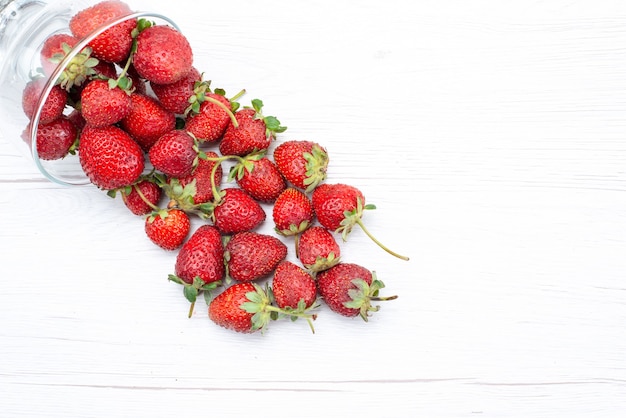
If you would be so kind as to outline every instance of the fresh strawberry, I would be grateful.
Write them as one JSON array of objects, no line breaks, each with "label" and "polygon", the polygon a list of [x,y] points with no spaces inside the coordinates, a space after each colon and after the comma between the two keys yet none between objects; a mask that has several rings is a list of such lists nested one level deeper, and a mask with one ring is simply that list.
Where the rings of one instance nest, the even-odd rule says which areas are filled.
[{"label": "fresh strawberry", "polygon": [[82,130],[79,141],[79,159],[83,170],[92,183],[101,189],[110,190],[115,189],[135,183],[139,178],[145,166],[144,154],[138,144],[123,130],[112,125],[101,128],[87,126]]},{"label": "fresh strawberry", "polygon": [[390,250],[371,235],[362,221],[363,211],[375,209],[375,206],[371,204],[365,204],[365,198],[363,194],[360,190],[353,186],[340,183],[332,184],[325,183],[320,185],[314,189],[311,198],[314,210],[321,225],[334,232],[341,233],[343,240],[346,241],[354,225],[358,225],[374,242],[391,255],[404,260],[408,260],[408,257],[400,255]]},{"label": "fresh strawberry", "polygon": [[63,158],[72,150],[78,138],[78,128],[73,124],[67,116],[62,116],[47,124],[38,124],[36,137],[37,147],[37,154],[40,159],[45,160],[54,160]]},{"label": "fresh strawberry", "polygon": [[393,300],[398,296],[378,297],[379,290],[385,287],[382,281],[376,279],[375,274],[360,265],[349,263],[340,263],[329,269],[319,273],[316,280],[319,294],[332,311],[347,317],[354,317],[358,315],[366,322],[371,313],[379,310],[379,306],[372,306],[371,301]]},{"label": "fresh strawberry", "polygon": [[307,229],[297,238],[296,245],[296,255],[304,267],[309,271],[315,274],[336,265],[340,260],[340,247],[333,235],[329,230],[321,226],[315,225]]},{"label": "fresh strawberry", "polygon": [[[205,154],[206,158],[199,158],[197,166],[189,176],[177,179],[181,188],[186,188],[193,183],[193,189],[191,193],[186,195],[191,197],[193,201],[189,203],[196,205],[213,201],[214,197],[213,185],[217,188],[221,185],[223,170],[217,153],[208,150]],[[174,195],[170,197],[180,200],[180,193],[178,196]]]},{"label": "fresh strawberry", "polygon": [[149,214],[156,208],[157,208],[162,196],[162,189],[153,181],[147,179],[143,179],[134,184],[121,189],[121,193],[122,199],[125,205],[133,214],[141,216]]},{"label": "fresh strawberry", "polygon": [[292,262],[285,260],[276,267],[272,282],[272,291],[275,302],[278,307],[296,309],[303,311],[313,306],[316,301],[317,293],[316,283],[313,277],[305,270]]},{"label": "fresh strawberry", "polygon": [[219,149],[222,155],[233,155],[244,156],[252,153],[256,151],[266,150],[274,139],[276,138],[276,134],[284,132],[287,128],[280,125],[278,118],[271,116],[263,116],[261,111],[263,106],[262,100],[254,99],[252,102],[252,108],[243,108],[235,113],[237,124],[230,122],[219,145]]},{"label": "fresh strawberry", "polygon": [[86,85],[81,94],[81,108],[82,114],[88,125],[95,127],[102,127],[114,124],[120,121],[129,114],[132,108],[132,104],[130,96],[127,92],[116,86],[111,88],[107,80],[95,79]]},{"label": "fresh strawberry", "polygon": [[299,317],[307,318],[313,332],[312,321],[317,316],[291,310],[284,310],[272,305],[271,294],[253,282],[244,282],[231,285],[209,302],[208,312],[210,320],[222,327],[233,331],[243,333],[264,332],[269,322],[280,318],[288,318],[295,319]]},{"label": "fresh strawberry", "polygon": [[40,55],[42,67],[46,76],[50,76],[54,72],[61,61],[80,39],[70,34],[64,33],[57,33],[46,38],[40,52]]},{"label": "fresh strawberry", "polygon": [[222,190],[223,196],[216,204],[213,210],[212,216],[214,224],[223,234],[234,234],[240,232],[253,230],[265,220],[266,216],[265,212],[258,202],[251,197],[248,193],[241,189],[237,188],[226,188]]},{"label": "fresh strawberry", "polygon": [[314,217],[313,207],[310,199],[301,190],[291,187],[289,187],[282,192],[275,201],[272,214],[275,225],[275,231],[279,234],[285,236],[293,236],[301,233],[307,229],[313,221]]},{"label": "fresh strawberry", "polygon": [[[51,90],[43,105],[39,118],[39,123],[46,124],[53,121],[62,115],[65,108],[68,96],[67,92],[57,85],[54,85]],[[42,78],[38,78],[29,81],[26,85],[23,91],[22,102],[22,107],[24,112],[29,119],[33,117],[37,110],[39,102],[46,85],[46,80]]]},{"label": "fresh strawberry", "polygon": [[274,202],[282,192],[286,189],[287,185],[285,180],[274,163],[262,153],[255,153],[243,158],[239,163],[232,167],[229,175],[229,179],[234,178],[239,186],[246,191],[255,199],[261,202]]},{"label": "fresh strawberry", "polygon": [[197,138],[200,142],[217,142],[222,138],[227,128],[231,122],[231,113],[227,112],[231,107],[231,103],[223,94],[211,93],[207,93],[200,105],[197,113],[190,113],[187,119],[185,128]]},{"label": "fresh strawberry", "polygon": [[[89,35],[94,31],[115,20],[132,13],[132,11],[127,4],[117,0],[107,0],[95,4],[78,12],[70,19],[69,27],[73,35],[80,39],[84,38]],[[106,30],[93,39],[89,44],[93,51],[93,55],[102,60],[113,63],[118,63],[124,61],[129,55],[133,41],[132,32],[137,25],[137,19],[128,19]]]},{"label": "fresh strawberry", "polygon": [[131,105],[131,110],[120,122],[120,126],[134,138],[140,145],[144,151],[148,152],[157,140],[165,134],[173,130],[176,126],[176,121],[175,114],[170,111],[165,109],[159,102],[150,96],[134,92],[130,95]]},{"label": "fresh strawberry", "polygon": [[237,281],[251,281],[263,278],[270,274],[280,262],[284,260],[287,255],[287,246],[276,237],[249,231],[245,231],[232,235],[226,245],[225,257],[228,276]]},{"label": "fresh strawberry", "polygon": [[183,294],[191,304],[188,316],[192,315],[197,296],[204,291],[205,299],[209,299],[210,291],[220,285],[225,273],[224,258],[224,248],[220,232],[212,225],[204,224],[196,229],[180,249],[175,261],[175,274],[169,274],[168,279],[183,286]]},{"label": "fresh strawberry", "polygon": [[183,115],[189,104],[189,99],[195,94],[194,89],[197,83],[201,82],[202,76],[200,72],[193,66],[188,74],[177,82],[166,84],[160,84],[150,83],[152,89],[162,106],[166,109],[175,114]]},{"label": "fresh strawberry", "polygon": [[273,157],[276,164],[281,173],[290,184],[305,191],[309,194],[315,187],[326,179],[326,173],[329,160],[328,155],[325,149],[317,143],[310,141],[300,141],[292,140],[281,143],[274,151]]},{"label": "fresh strawberry", "polygon": [[168,176],[178,178],[190,175],[198,162],[198,150],[196,140],[185,131],[175,129],[166,133],[159,138],[149,150],[149,159],[154,168]]},{"label": "fresh strawberry", "polygon": [[145,224],[145,231],[149,239],[158,246],[166,250],[174,250],[180,247],[188,236],[191,226],[190,219],[186,212],[175,208],[173,209],[164,209],[157,211],[146,217]]},{"label": "fresh strawberry", "polygon": [[172,27],[163,25],[156,25],[145,28],[136,38],[137,48],[133,58],[133,63],[136,70],[141,77],[147,80],[152,84],[169,84],[174,83],[182,79],[192,70],[193,54],[191,47],[187,39],[183,34]]}]

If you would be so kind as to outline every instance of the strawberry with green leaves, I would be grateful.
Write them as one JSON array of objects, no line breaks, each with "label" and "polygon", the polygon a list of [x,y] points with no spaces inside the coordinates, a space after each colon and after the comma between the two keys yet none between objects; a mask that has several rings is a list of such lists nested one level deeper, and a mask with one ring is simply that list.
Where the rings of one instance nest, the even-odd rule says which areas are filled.
[{"label": "strawberry with green leaves", "polygon": [[126,207],[134,214],[140,216],[149,214],[157,208],[162,196],[162,189],[154,181],[147,179],[141,179],[136,183],[120,189],[122,200]]},{"label": "strawberry with green leaves", "polygon": [[237,332],[249,334],[260,331],[264,333],[270,321],[282,318],[306,318],[310,325],[315,318],[315,315],[280,309],[272,304],[272,298],[270,293],[254,282],[244,282],[231,285],[210,301],[208,311],[210,320],[223,328]]},{"label": "strawberry with green leaves", "polygon": [[134,138],[140,145],[144,151],[148,152],[157,140],[165,134],[175,129],[176,125],[176,119],[175,114],[163,107],[160,102],[148,95],[134,92],[130,95],[131,107],[129,112],[120,122],[120,126]]},{"label": "strawberry with green leaves", "polygon": [[[40,53],[40,57],[43,71],[46,76],[50,76],[56,69],[58,65],[80,39],[68,33],[55,33],[44,40]],[[95,58],[94,65],[99,61]]]},{"label": "strawberry with green leaves", "polygon": [[207,303],[210,299],[210,292],[222,283],[225,274],[224,257],[224,245],[219,230],[212,225],[204,224],[196,229],[186,242],[182,246],[177,255],[175,265],[175,273],[169,275],[168,279],[183,286],[183,294],[190,303],[189,317],[192,315],[197,296],[203,292]]},{"label": "strawberry with green leaves", "polygon": [[132,108],[132,101],[129,93],[118,86],[111,87],[107,80],[99,79],[94,79],[85,86],[81,93],[81,111],[83,117],[88,124],[94,127],[103,127],[108,125],[112,125],[120,121],[130,113]]},{"label": "strawberry with green leaves", "polygon": [[317,143],[312,141],[304,141],[290,140],[282,143],[274,150],[273,155],[274,160],[279,170],[286,180],[294,186],[308,193],[312,191],[315,187],[326,179],[327,168],[329,161],[328,155],[325,149]]},{"label": "strawberry with green leaves", "polygon": [[159,101],[164,108],[173,113],[179,115],[183,115],[188,107],[190,98],[195,95],[195,86],[202,81],[202,75],[193,65],[187,75],[174,83],[162,84],[150,83],[152,90]]},{"label": "strawberry with green leaves", "polygon": [[252,101],[252,107],[245,107],[235,113],[237,125],[231,122],[228,126],[219,145],[219,149],[222,155],[230,155],[245,156],[254,152],[268,149],[272,141],[276,139],[276,135],[285,131],[287,128],[280,125],[280,121],[276,117],[270,116],[264,116],[262,113],[263,102],[257,98]]},{"label": "strawberry with green leaves", "polygon": [[373,301],[395,300],[398,296],[380,297],[378,292],[385,287],[383,282],[377,279],[375,273],[359,265],[351,263],[339,263],[333,267],[319,273],[316,279],[319,294],[332,311],[347,317],[355,317],[359,315],[366,323],[371,313],[378,311],[380,307],[371,305]]},{"label": "strawberry with green leaves", "polygon": [[408,257],[399,254],[386,247],[369,232],[362,221],[364,210],[371,210],[376,209],[374,205],[365,203],[365,198],[362,192],[357,188],[350,185],[340,183],[330,184],[326,183],[320,185],[314,189],[311,198],[314,210],[321,225],[334,232],[341,234],[344,242],[356,224],[380,247],[388,253],[396,257],[408,261]]},{"label": "strawberry with green leaves", "polygon": [[285,260],[276,267],[271,284],[274,299],[277,306],[284,309],[289,309],[304,312],[309,309],[314,307],[317,297],[317,289],[315,279],[305,270],[292,262]]},{"label": "strawberry with green leaves", "polygon": [[267,276],[275,269],[278,264],[286,258],[288,250],[286,245],[276,237],[259,233],[248,231],[233,234],[228,241],[225,248],[225,256],[227,272],[227,276],[237,281],[241,282],[258,280]]},{"label": "strawberry with green leaves", "polygon": [[277,198],[272,209],[272,214],[275,225],[275,231],[282,236],[294,236],[303,232],[312,224],[315,215],[313,209],[311,199],[300,190],[292,187],[288,187]]},{"label": "strawberry with green leaves", "polygon": [[327,269],[339,263],[341,254],[340,247],[333,235],[328,229],[318,225],[314,225],[307,229],[298,236],[296,242],[296,255],[304,267],[309,271],[314,274]]},{"label": "strawberry with green leaves", "polygon": [[150,161],[154,168],[167,176],[177,178],[189,176],[198,163],[199,153],[196,140],[186,131],[174,129],[161,136],[150,148],[148,155]]},{"label": "strawberry with green leaves", "polygon": [[218,154],[212,151],[206,151],[198,161],[197,165],[189,176],[176,179],[170,179],[169,189],[170,191],[169,196],[178,203],[180,207],[187,208],[192,211],[195,206],[205,204],[213,201],[215,192],[213,188],[219,188],[222,180],[223,171]]},{"label": "strawberry with green leaves", "polygon": [[182,246],[190,231],[191,227],[191,223],[187,213],[179,209],[173,208],[171,209],[163,209],[152,212],[145,220],[145,233],[152,242],[163,249],[171,251],[175,250]]},{"label": "strawberry with green leaves", "polygon": [[222,196],[213,208],[211,216],[214,224],[222,234],[234,234],[240,232],[253,230],[265,220],[266,215],[261,205],[242,189],[230,187],[232,188],[226,188],[221,191]]},{"label": "strawberry with green leaves", "polygon": [[142,29],[136,37],[136,50],[133,57],[133,64],[135,69],[140,76],[152,84],[169,84],[177,82],[187,76],[193,67],[193,52],[188,40],[183,34],[172,27],[164,25],[152,25]]},{"label": "strawberry with green leaves", "polygon": [[239,187],[245,190],[256,200],[267,203],[274,202],[278,197],[287,187],[286,182],[275,163],[265,156],[265,151],[258,153],[254,153],[242,158],[237,164],[232,167],[229,176],[229,180],[235,179]]},{"label": "strawberry with green leaves", "polygon": [[233,102],[225,97],[223,90],[216,90],[216,92],[209,91],[200,93],[201,98],[191,97],[196,99],[192,105],[191,110],[188,114],[185,128],[196,137],[199,141],[208,143],[217,142],[222,139],[226,130],[230,123],[239,123],[232,111]]},{"label": "strawberry with green leaves", "polygon": [[[70,19],[69,27],[73,35],[77,38],[82,39],[89,35],[94,31],[99,28],[118,19],[131,14],[133,12],[126,3],[116,0],[106,0],[97,3],[78,12]],[[137,24],[137,19],[128,19],[106,30],[93,39],[89,44],[93,51],[93,55],[97,58],[112,63],[119,63],[127,59],[130,53],[133,41],[132,33]]]},{"label": "strawberry with green leaves", "polygon": [[87,126],[81,132],[79,142],[79,160],[83,170],[91,182],[100,189],[109,190],[117,189],[135,183],[141,175],[145,167],[145,159],[144,154],[139,145],[122,129],[112,125],[101,128]]}]

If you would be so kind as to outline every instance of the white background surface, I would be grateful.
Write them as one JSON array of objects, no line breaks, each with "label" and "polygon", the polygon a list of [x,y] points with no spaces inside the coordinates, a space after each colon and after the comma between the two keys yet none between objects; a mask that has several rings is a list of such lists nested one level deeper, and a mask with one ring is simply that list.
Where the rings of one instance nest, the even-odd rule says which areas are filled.
[{"label": "white background surface", "polygon": [[[378,207],[363,217],[371,232],[398,252],[412,257],[407,263],[385,254],[356,229],[342,248],[344,259],[374,269],[398,300],[387,302],[369,323],[339,317],[323,307],[313,336],[304,322],[275,322],[265,335],[239,335],[211,324],[202,300],[189,320],[181,288],[167,280],[176,256],[158,249],[144,236],[142,220],[93,187],[65,188],[46,181],[7,138],[0,141],[0,417],[366,416],[377,417],[621,417],[626,409],[626,80],[626,3],[619,1],[300,1],[177,2],[129,1],[133,8],[161,12],[177,22],[194,47],[195,63],[214,84],[232,94],[245,87],[247,99],[262,98],[266,114],[277,116],[288,129],[279,139],[311,139],[325,145],[331,157],[328,181],[354,184]],[[259,230],[271,232],[270,220]]]}]

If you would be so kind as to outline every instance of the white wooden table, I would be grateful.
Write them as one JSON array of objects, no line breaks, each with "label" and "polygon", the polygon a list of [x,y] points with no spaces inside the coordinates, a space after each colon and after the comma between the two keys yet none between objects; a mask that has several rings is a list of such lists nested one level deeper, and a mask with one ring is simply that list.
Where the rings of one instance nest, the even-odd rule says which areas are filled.
[{"label": "white wooden table", "polygon": [[[209,2],[136,0],[130,6],[161,12],[176,21],[193,45],[196,64],[216,86],[234,93],[245,87],[248,99],[262,98],[266,113],[277,116],[289,129],[278,139],[312,139],[326,146],[331,156],[328,181],[355,184],[377,208],[363,218],[373,234],[411,260],[407,263],[385,254],[357,229],[342,247],[344,259],[373,269],[399,299],[385,304],[369,323],[340,317],[322,307],[313,336],[305,323],[274,322],[266,334],[241,335],[219,328],[209,321],[202,301],[190,320],[180,287],[168,281],[176,255],[159,250],[146,239],[142,221],[95,187],[67,188],[48,182],[6,137],[0,141],[0,417],[293,417],[612,417],[626,414],[626,5],[621,1],[361,1],[267,1]],[[267,220],[259,231],[271,233],[273,225]]]}]

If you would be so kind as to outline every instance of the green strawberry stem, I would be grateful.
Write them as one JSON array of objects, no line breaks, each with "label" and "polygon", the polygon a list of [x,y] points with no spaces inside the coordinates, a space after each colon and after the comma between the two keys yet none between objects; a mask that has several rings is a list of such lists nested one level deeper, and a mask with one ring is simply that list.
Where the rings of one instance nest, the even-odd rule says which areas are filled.
[{"label": "green strawberry stem", "polygon": [[409,260],[409,257],[404,256],[397,253],[391,250],[387,247],[384,245],[369,232],[360,218],[356,218],[355,221],[361,228],[369,238],[373,240],[378,246],[388,253],[400,259],[407,261]]},{"label": "green strawberry stem", "polygon": [[195,301],[194,301],[190,303],[190,307],[188,313],[188,318],[190,318],[192,317],[195,305]]},{"label": "green strawberry stem", "polygon": [[278,314],[278,315],[282,315],[287,316],[292,318],[292,320],[296,318],[302,318],[306,319],[307,323],[308,323],[312,333],[315,333],[314,327],[312,321],[317,319],[317,314],[309,314],[304,311],[299,311],[295,310],[291,311],[279,308],[273,305],[266,305],[265,309],[270,312],[274,312]]},{"label": "green strawberry stem", "polygon": [[246,92],[245,88],[244,90],[243,88],[241,91],[234,96],[229,99],[229,100],[231,103],[236,101],[243,96]]}]

